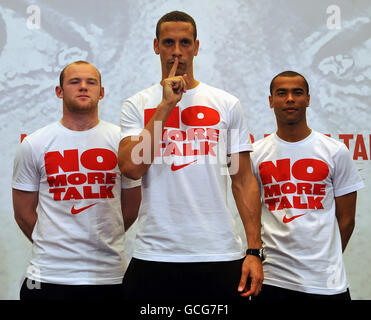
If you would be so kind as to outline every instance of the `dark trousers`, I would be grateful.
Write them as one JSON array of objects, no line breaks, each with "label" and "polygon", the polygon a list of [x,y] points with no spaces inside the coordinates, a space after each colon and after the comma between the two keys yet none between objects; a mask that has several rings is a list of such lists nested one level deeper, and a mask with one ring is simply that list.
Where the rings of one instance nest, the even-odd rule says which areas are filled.
[{"label": "dark trousers", "polygon": [[26,278],[23,283],[20,292],[20,300],[26,301],[47,300],[72,300],[76,301],[93,300],[116,300],[123,299],[123,293],[122,284],[108,285],[65,285],[45,283],[36,282]]},{"label": "dark trousers", "polygon": [[123,280],[124,286],[124,293],[125,299],[133,301],[197,301],[201,300],[218,301],[241,301],[241,298],[237,290],[240,279],[243,259],[233,261],[221,262],[174,263],[170,262],[162,262],[148,261],[132,258]]},{"label": "dark trousers", "polygon": [[262,289],[259,295],[253,299],[256,301],[281,301],[285,300],[308,301],[335,300],[351,300],[351,295],[350,297],[349,289],[343,293],[332,295],[313,294],[291,290],[269,285],[263,284]]}]

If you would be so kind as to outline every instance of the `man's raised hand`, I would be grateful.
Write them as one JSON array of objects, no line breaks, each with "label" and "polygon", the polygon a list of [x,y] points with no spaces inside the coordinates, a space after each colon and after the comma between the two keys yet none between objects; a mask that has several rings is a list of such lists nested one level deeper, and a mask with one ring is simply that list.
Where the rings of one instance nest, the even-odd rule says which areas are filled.
[{"label": "man's raised hand", "polygon": [[185,94],[187,87],[187,81],[188,79],[186,73],[182,76],[176,76],[176,72],[179,62],[177,57],[176,57],[173,65],[169,73],[168,78],[164,79],[162,83],[163,87],[163,102],[172,107],[173,108],[181,99],[184,92]]}]

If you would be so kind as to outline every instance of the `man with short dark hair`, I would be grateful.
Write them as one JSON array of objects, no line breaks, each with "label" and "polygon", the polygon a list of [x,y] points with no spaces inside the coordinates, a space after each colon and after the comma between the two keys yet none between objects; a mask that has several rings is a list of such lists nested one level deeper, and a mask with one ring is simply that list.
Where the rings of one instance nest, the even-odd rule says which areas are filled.
[{"label": "man with short dark hair", "polygon": [[[133,257],[124,278],[127,299],[144,300],[234,300],[244,296],[256,295],[260,289],[263,277],[260,255],[261,244],[260,233],[260,206],[257,182],[251,171],[249,153],[251,149],[250,137],[239,100],[225,91],[214,88],[196,80],[193,73],[193,59],[198,53],[199,45],[194,20],[187,14],[179,11],[166,14],[157,24],[157,34],[154,40],[154,51],[161,58],[162,82],[138,93],[124,102],[121,115],[121,139],[119,153],[119,165],[123,174],[132,179],[143,178],[143,199],[138,218],[138,229]],[[228,154],[233,159],[229,172],[232,182],[232,191],[245,228],[249,250],[246,258],[241,240],[235,228],[235,222],[227,201]]]},{"label": "man with short dark hair", "polygon": [[277,132],[254,143],[254,151],[251,156],[254,172],[259,182],[262,201],[262,237],[266,258],[263,264],[264,276],[264,284],[257,300],[311,300],[350,299],[342,253],[345,249],[354,229],[357,191],[364,185],[355,167],[349,151],[344,144],[311,129],[307,124],[306,113],[310,100],[308,83],[302,75],[293,71],[285,71],[274,77],[270,85],[271,95],[268,101],[276,116]]},{"label": "man with short dark hair", "polygon": [[117,153],[120,131],[119,127],[98,118],[98,102],[105,96],[99,71],[91,64],[85,61],[78,61],[68,65],[61,73],[61,84],[55,88],[57,97],[63,100],[63,116],[61,120],[38,130],[26,137],[18,148],[14,163],[13,182],[13,202],[15,219],[22,231],[32,243],[32,257],[20,294],[21,300],[87,300],[116,299],[122,298],[122,280],[126,265],[124,247],[124,234],[136,218],[141,198],[140,181],[122,180],[120,171],[117,165]]}]

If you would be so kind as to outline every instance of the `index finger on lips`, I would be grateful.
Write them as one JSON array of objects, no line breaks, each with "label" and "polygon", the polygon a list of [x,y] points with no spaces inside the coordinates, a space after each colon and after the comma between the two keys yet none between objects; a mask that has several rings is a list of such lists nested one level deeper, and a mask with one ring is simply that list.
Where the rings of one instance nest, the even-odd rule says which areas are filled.
[{"label": "index finger on lips", "polygon": [[172,67],[169,73],[169,77],[168,75],[169,79],[170,77],[174,77],[175,76],[178,65],[178,59],[176,56]]}]

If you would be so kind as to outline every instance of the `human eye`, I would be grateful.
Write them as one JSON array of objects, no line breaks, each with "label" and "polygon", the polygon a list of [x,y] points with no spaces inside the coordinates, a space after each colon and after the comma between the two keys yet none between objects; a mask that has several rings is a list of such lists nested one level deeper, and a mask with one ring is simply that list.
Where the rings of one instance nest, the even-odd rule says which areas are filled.
[{"label": "human eye", "polygon": [[98,83],[99,82],[95,79],[88,79],[87,83],[90,85],[97,85]]},{"label": "human eye", "polygon": [[174,41],[171,39],[164,39],[163,41],[163,45],[167,46],[171,46],[172,45]]},{"label": "human eye", "polygon": [[187,39],[182,39],[181,43],[183,44],[181,45],[187,46],[191,44],[191,40],[186,38]]},{"label": "human eye", "polygon": [[294,89],[293,92],[295,95],[302,95],[304,92],[304,90],[302,89]]},{"label": "human eye", "polygon": [[286,90],[284,90],[280,89],[282,90],[277,90],[276,93],[277,96],[282,96],[286,95]]},{"label": "human eye", "polygon": [[79,79],[75,78],[72,79],[68,82],[71,84],[78,84],[79,83]]}]

